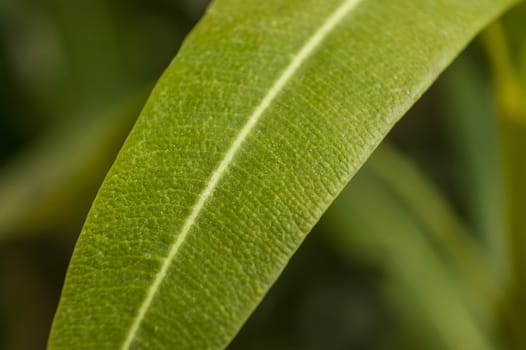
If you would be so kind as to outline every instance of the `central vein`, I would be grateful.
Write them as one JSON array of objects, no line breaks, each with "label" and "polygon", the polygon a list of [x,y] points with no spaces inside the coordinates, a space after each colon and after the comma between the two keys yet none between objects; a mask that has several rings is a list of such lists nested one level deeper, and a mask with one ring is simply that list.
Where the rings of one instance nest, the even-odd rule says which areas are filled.
[{"label": "central vein", "polygon": [[200,194],[197,200],[178,235],[170,247],[169,253],[163,261],[162,265],[149,289],[127,334],[121,350],[128,350],[135,338],[141,324],[162,282],[167,274],[169,268],[180,249],[206,202],[212,195],[219,182],[228,169],[242,145],[269,106],[284,87],[291,79],[303,63],[315,50],[325,38],[362,0],[345,0],[330,16],[316,32],[307,40],[305,44],[294,57],[291,62],[275,82],[251,115],[233,142],[219,165],[214,171],[210,177],[206,187]]}]

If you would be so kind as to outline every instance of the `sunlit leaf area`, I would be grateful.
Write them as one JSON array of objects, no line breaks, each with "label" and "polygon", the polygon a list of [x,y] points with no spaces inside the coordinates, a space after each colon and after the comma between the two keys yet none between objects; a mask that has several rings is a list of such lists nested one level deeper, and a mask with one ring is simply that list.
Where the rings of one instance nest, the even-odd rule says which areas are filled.
[{"label": "sunlit leaf area", "polygon": [[[284,270],[227,348],[232,349],[316,350],[327,349],[526,350],[526,80],[526,5],[519,4],[484,29],[465,49],[396,125],[309,233]],[[0,350],[45,349],[72,253],[95,196],[157,81],[172,61],[185,38],[206,11],[207,0],[101,0],[79,1],[57,0],[0,0]],[[70,336],[61,328],[54,336]],[[215,331],[200,333],[203,337],[216,335]],[[136,348],[170,348],[153,345]],[[383,1],[363,0],[374,5]],[[257,45],[257,41],[235,45]],[[240,215],[251,216],[240,207]],[[429,4],[449,2],[426,0]],[[153,210],[147,215],[164,215]],[[186,304],[191,315],[192,304]]]}]

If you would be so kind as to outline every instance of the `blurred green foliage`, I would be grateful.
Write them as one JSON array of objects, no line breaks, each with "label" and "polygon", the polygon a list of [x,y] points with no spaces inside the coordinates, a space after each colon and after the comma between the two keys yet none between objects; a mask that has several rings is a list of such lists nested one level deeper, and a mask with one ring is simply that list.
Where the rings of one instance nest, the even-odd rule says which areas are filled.
[{"label": "blurred green foliage", "polygon": [[207,1],[110,1],[98,0],[79,2],[60,0],[35,1],[31,0],[2,0],[0,7],[0,349],[33,349],[44,348],[66,268],[75,240],[91,202],[106,172],[144,102],[150,89],[175,54],[184,37],[203,12]]},{"label": "blurred green foliage", "polygon": [[[388,139],[330,209],[230,348],[235,349],[525,349],[526,296],[526,189],[526,92],[526,5],[512,11],[472,45],[395,128]],[[43,349],[75,238],[97,189],[146,98],[149,89],[173,57],[182,40],[205,9],[206,0],[103,1],[74,2],[63,0],[3,0],[0,4],[0,349]]]}]

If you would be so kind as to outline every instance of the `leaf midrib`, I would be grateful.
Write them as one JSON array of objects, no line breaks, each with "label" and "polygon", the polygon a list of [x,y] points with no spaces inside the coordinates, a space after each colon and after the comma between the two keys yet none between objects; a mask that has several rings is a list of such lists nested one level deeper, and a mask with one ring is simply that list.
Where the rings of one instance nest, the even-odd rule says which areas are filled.
[{"label": "leaf midrib", "polygon": [[164,260],[136,315],[120,350],[128,350],[133,342],[144,318],[171,265],[200,213],[208,200],[212,195],[219,182],[228,169],[242,145],[267,109],[285,86],[289,82],[300,67],[324,40],[352,10],[364,0],[345,0],[327,19],[323,24],[306,42],[293,58],[288,66],[279,77],[254,111],[235,139],[217,168],[213,172],[205,188],[200,194],[181,230],[172,244],[168,254]]}]

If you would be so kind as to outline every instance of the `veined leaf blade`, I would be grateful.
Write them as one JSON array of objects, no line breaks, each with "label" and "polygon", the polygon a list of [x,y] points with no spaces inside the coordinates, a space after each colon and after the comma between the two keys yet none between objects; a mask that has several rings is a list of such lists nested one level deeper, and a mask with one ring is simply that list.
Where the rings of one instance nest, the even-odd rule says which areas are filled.
[{"label": "veined leaf blade", "polygon": [[219,0],[214,3],[159,82],[98,195],[74,253],[50,340],[50,348],[224,348],[279,274],[308,231],[397,120],[481,27],[514,2],[510,0],[432,0],[420,1],[330,0],[322,2],[314,0],[269,1]]}]

